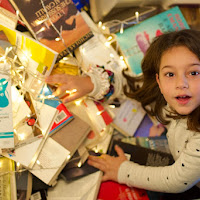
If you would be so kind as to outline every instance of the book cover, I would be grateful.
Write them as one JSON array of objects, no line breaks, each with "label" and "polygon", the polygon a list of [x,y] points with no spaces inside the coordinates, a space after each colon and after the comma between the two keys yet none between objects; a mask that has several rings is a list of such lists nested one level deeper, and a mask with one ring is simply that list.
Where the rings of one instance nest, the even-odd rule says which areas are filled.
[{"label": "book cover", "polygon": [[150,166],[165,166],[170,165],[174,163],[174,160],[171,154],[161,151],[148,148],[137,145],[132,144],[125,142],[120,141],[122,140],[112,140],[108,151],[108,154],[113,156],[117,156],[117,154],[114,149],[114,147],[116,144],[121,147],[124,151],[126,155],[129,160],[139,164],[141,165]]},{"label": "book cover", "polygon": [[17,18],[16,14],[15,14],[12,12],[11,12],[5,8],[2,7],[0,3],[0,23],[3,24],[4,24],[11,28],[15,29],[17,25]]},{"label": "book cover", "polygon": [[[0,128],[1,126],[0,133],[0,148],[14,148],[14,136],[13,121],[12,106],[11,87],[11,80],[9,75],[10,71],[10,65],[6,63],[2,63],[1,61],[0,66]],[[6,73],[7,70],[7,75]]]},{"label": "book cover", "polygon": [[127,200],[149,200],[146,190],[132,187],[128,187],[127,185],[116,183],[118,182],[110,181],[106,181],[101,183],[99,191],[97,198],[97,200],[116,200],[120,199]]},{"label": "book cover", "polygon": [[51,135],[50,136],[50,137],[61,145],[68,150],[71,154],[71,156],[72,156],[85,139],[90,131],[91,131],[91,127],[85,122],[76,115],[73,112],[74,119],[68,124],[67,124],[55,133]]},{"label": "book cover", "polygon": [[[42,132],[42,134],[28,138],[27,140],[23,137],[22,136],[23,140],[21,140],[19,144],[15,145],[15,149],[3,152],[2,155],[15,161],[20,163],[21,164],[26,167],[31,168],[33,167],[39,155],[41,150],[43,147],[46,140],[47,140],[48,134],[54,121],[56,117],[58,112],[57,109],[42,103],[38,101],[33,101],[34,106],[38,112],[35,114],[37,114],[37,118],[40,125],[40,129]],[[22,132],[18,133],[23,135],[26,133]]]},{"label": "book cover", "polygon": [[48,185],[54,185],[58,176],[78,148],[86,137],[90,130],[90,126],[79,118],[79,117],[74,115],[74,119],[68,124],[67,124],[58,131],[49,137],[47,139],[38,157],[37,161],[33,167],[30,171],[33,174],[41,180]]},{"label": "book cover", "polygon": [[14,161],[13,161],[9,159],[4,157],[0,157],[0,199],[5,200],[17,200],[16,188],[15,175],[15,166]]},{"label": "book cover", "polygon": [[[69,161],[60,174],[60,177],[64,179],[64,180],[68,182],[73,181],[88,175],[93,173],[97,171],[99,171],[100,170],[96,168],[92,166],[91,166],[86,162],[88,161],[84,162],[81,166],[79,166],[80,158],[78,160],[78,157],[74,154],[75,156],[71,158],[75,160]],[[99,153],[95,153],[94,151],[90,151],[89,150],[88,155],[98,156],[102,154]]]},{"label": "book cover", "polygon": [[[102,20],[103,26],[105,26],[105,30],[102,30],[103,32],[108,33],[114,33],[119,32],[121,28],[125,29],[146,19],[158,13],[158,11],[157,7],[147,6],[138,7],[134,7],[128,6],[130,7],[116,7],[111,10]],[[135,13],[137,12],[139,13],[138,20]]]},{"label": "book cover", "polygon": [[[9,46],[8,47],[12,46],[12,55],[11,59],[14,59],[15,54],[17,57],[17,62],[12,61],[15,65],[15,68],[18,67],[20,68],[18,69],[24,73],[24,71],[26,72],[26,76],[23,77],[23,85],[26,89],[31,91],[33,95],[36,98],[40,92],[44,84],[43,80],[45,76],[51,75],[50,74],[56,61],[58,54],[58,53],[49,48],[30,37],[24,34],[23,33],[7,27],[7,26],[0,24],[1,38],[1,47],[5,48],[7,44]],[[23,69],[19,67],[23,65]],[[19,77],[19,73],[16,72]],[[2,32],[5,36],[4,38]],[[6,45],[5,41],[7,41]],[[7,39],[5,39],[6,36]]]},{"label": "book cover", "polygon": [[179,8],[177,6],[156,15],[143,21],[138,24],[128,28],[124,30],[123,34],[119,33],[115,34],[117,35],[117,40],[119,44],[121,50],[129,66],[133,73],[137,75],[141,73],[141,62],[153,38],[167,32],[175,31],[183,29],[188,29],[189,27],[182,13]]},{"label": "book cover", "polygon": [[37,0],[32,0],[28,1],[24,0],[10,0],[10,1],[15,9],[18,10],[22,19],[32,34],[38,41],[59,53],[58,60],[72,52],[78,47],[93,36],[92,32],[80,14],[72,0],[58,0],[60,1],[52,0],[47,0],[43,1]]},{"label": "book cover", "polygon": [[[73,116],[72,114],[62,102],[58,97],[54,97],[53,99],[47,99],[49,98],[44,99],[44,103],[52,107],[57,109],[58,111],[57,117],[56,118],[50,130],[49,134],[53,134],[54,133],[64,126],[72,120],[73,120]],[[48,97],[50,95],[52,95],[53,91],[51,87],[47,86],[48,87],[43,87],[40,93],[46,97]]]},{"label": "book cover", "polygon": [[112,124],[113,127],[118,130],[122,133],[127,136],[133,136],[137,130],[138,127],[142,121],[146,113],[140,104],[136,101],[127,99],[121,103],[119,107],[112,109],[113,112],[115,116],[113,121]]}]

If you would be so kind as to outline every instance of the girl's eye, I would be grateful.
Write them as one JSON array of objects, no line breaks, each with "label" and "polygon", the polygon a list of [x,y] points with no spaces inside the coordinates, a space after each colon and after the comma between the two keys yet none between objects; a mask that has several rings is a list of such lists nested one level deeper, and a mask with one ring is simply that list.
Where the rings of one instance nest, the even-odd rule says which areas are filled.
[{"label": "girl's eye", "polygon": [[173,77],[175,75],[173,73],[169,72],[165,74],[167,75],[165,76],[169,77]]},{"label": "girl's eye", "polygon": [[194,71],[190,73],[192,76],[199,75],[200,73],[196,71]]}]

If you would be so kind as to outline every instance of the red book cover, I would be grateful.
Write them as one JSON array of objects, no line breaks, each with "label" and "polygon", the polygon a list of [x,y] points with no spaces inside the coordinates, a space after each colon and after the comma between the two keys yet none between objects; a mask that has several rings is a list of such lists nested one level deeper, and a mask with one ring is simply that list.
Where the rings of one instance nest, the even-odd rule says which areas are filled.
[{"label": "red book cover", "polygon": [[137,188],[129,187],[123,184],[120,184],[116,182],[112,181],[107,181],[101,183],[99,191],[97,198],[97,200],[149,200],[146,190]]},{"label": "red book cover", "polygon": [[61,103],[55,108],[58,108],[56,109],[60,111],[59,112],[55,120],[49,133],[50,134],[52,134],[59,130],[61,128],[68,123],[73,119],[73,115],[71,114],[63,103]]}]

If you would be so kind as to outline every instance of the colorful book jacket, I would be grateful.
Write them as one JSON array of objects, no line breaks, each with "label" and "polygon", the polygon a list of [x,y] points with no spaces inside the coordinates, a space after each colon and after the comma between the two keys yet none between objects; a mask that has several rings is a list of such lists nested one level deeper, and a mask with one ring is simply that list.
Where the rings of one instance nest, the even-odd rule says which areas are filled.
[{"label": "colorful book jacket", "polygon": [[120,46],[122,53],[125,57],[126,60],[128,64],[131,69],[136,75],[141,73],[142,72],[141,67],[141,62],[153,38],[167,32],[177,31],[178,30],[185,29],[189,29],[187,22],[184,17],[179,8],[177,6],[154,16],[145,20],[138,24],[133,26],[126,29],[123,34],[119,33],[115,34],[117,35],[117,40]]},{"label": "colorful book jacket", "polygon": [[32,0],[28,1],[24,0],[10,0],[14,8],[20,12],[20,16],[34,37],[40,42],[59,53],[58,60],[65,56],[74,50],[86,41],[93,36],[93,35],[89,27],[86,23],[77,9],[73,1],[69,0],[47,0],[43,1],[37,0]]}]

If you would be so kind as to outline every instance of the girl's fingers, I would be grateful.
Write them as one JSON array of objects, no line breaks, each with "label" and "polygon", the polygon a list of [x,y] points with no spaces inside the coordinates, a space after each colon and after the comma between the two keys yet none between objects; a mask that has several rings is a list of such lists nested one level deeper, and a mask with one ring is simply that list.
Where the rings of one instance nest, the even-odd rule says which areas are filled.
[{"label": "girl's fingers", "polygon": [[124,150],[123,152],[122,148],[117,145],[115,145],[115,148],[114,146],[116,153],[117,151],[118,156],[121,157],[125,157]]},{"label": "girl's fingers", "polygon": [[47,77],[46,77],[45,81],[50,84],[55,84],[58,83],[56,84],[62,83],[60,84],[65,83],[67,82],[67,78],[70,76],[66,74],[54,74],[56,75],[51,75]]},{"label": "girl's fingers", "polygon": [[87,162],[88,162],[88,164],[102,171],[105,171],[105,165],[100,162],[97,162],[89,159]]}]

